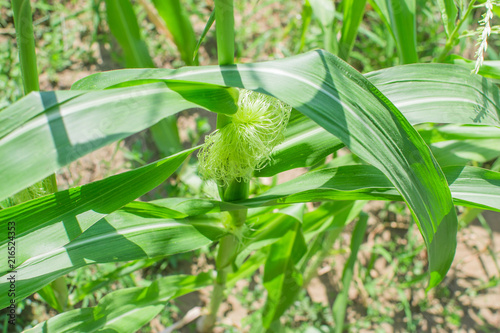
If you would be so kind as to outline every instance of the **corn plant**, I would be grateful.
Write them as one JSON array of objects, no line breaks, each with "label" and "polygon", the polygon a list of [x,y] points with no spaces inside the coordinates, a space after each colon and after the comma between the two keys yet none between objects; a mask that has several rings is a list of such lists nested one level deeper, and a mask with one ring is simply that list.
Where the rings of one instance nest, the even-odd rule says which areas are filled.
[{"label": "corn plant", "polygon": [[[151,126],[187,108],[200,107],[217,114],[217,130],[207,137],[204,145],[185,150],[141,167],[88,184],[41,196],[0,210],[1,252],[7,254],[15,241],[15,264],[1,263],[0,303],[3,308],[33,294],[64,275],[87,265],[164,257],[217,244],[215,271],[196,275],[169,275],[142,286],[114,291],[103,297],[95,307],[68,309],[33,328],[28,332],[82,332],[101,331],[135,332],[155,317],[170,299],[213,285],[211,300],[200,323],[201,331],[210,331],[217,323],[217,312],[226,292],[238,281],[264,267],[263,284],[267,291],[266,302],[253,329],[272,332],[280,330],[280,318],[314,274],[322,246],[330,247],[347,224],[355,221],[349,257],[342,275],[343,292],[337,296],[333,308],[337,333],[342,331],[350,282],[367,223],[367,215],[361,211],[367,200],[405,201],[420,231],[428,253],[428,291],[443,280],[454,258],[458,223],[455,205],[500,211],[500,173],[468,164],[466,147],[473,147],[482,159],[498,159],[499,149],[490,149],[500,138],[500,97],[497,85],[461,66],[449,64],[414,64],[389,68],[362,75],[342,59],[326,51],[316,50],[282,59],[258,63],[234,64],[234,27],[232,0],[215,0],[215,14],[219,65],[175,69],[139,68],[96,73],[74,83],[70,91],[32,92],[0,112],[0,155],[5,157],[0,167],[0,201],[8,198],[88,153]],[[197,150],[200,174],[217,189],[213,197],[167,198],[146,202],[134,200],[161,184],[185,162]],[[308,167],[306,174],[252,196],[248,190],[254,177],[270,177],[297,167]],[[325,158],[344,147],[349,148],[350,158],[336,158],[326,164]],[[348,55],[354,37],[347,31],[341,50]],[[315,210],[307,210],[305,202],[321,202]],[[7,232],[14,223],[15,237]]]},{"label": "corn plant", "polygon": [[[141,32],[138,25],[132,4],[128,1],[105,0],[106,7],[107,21],[111,31],[123,49],[127,67],[132,68],[144,68],[155,67],[146,45],[144,41],[141,37]],[[166,23],[181,54],[182,58],[187,65],[193,65],[197,63],[193,58],[194,49],[196,42],[193,30],[188,18],[178,0],[174,1],[159,1],[155,3]],[[173,115],[162,120],[150,128],[151,133],[157,147],[163,156],[167,156],[182,150],[182,146],[179,137],[177,126],[177,118]],[[149,9],[147,3],[143,2],[144,6]],[[159,21],[157,24],[162,26],[166,30]],[[151,14],[157,21],[158,18]]]}]

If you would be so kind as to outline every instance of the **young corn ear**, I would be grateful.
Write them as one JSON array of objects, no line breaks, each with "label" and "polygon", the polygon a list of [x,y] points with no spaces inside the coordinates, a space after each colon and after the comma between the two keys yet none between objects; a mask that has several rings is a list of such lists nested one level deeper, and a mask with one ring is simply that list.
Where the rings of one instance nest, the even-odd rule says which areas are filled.
[{"label": "young corn ear", "polygon": [[231,180],[249,181],[254,170],[261,168],[269,161],[271,152],[276,145],[283,141],[285,129],[291,113],[291,107],[273,97],[247,90],[240,90],[237,112],[230,116],[231,120],[228,124],[206,137],[205,144],[198,155],[200,172],[203,178],[219,181],[227,185]]}]

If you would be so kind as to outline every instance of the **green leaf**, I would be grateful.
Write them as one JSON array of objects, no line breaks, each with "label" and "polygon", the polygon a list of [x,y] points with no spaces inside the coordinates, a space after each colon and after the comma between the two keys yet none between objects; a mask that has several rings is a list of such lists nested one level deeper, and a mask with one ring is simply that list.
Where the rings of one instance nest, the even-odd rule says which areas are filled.
[{"label": "green leaf", "polygon": [[[221,212],[226,211],[233,211],[247,208],[244,206],[238,205],[233,203],[207,199],[187,198],[162,198],[164,199],[155,200],[148,203],[143,203],[135,202],[134,205],[141,205],[145,211],[151,212],[151,208],[147,206],[154,203],[155,207],[166,207],[170,210],[176,211],[187,216],[194,216],[204,214]],[[123,209],[128,209],[130,205],[128,205]]]},{"label": "green leaf", "polygon": [[329,0],[308,0],[308,4],[309,3],[312,9],[313,13],[317,18],[324,29],[331,28],[335,17],[335,9],[334,2]]},{"label": "green leaf", "polygon": [[[478,74],[479,74],[487,78],[495,79],[496,80],[500,80],[500,60],[485,60],[479,70]],[[467,68],[471,71],[475,68],[476,61],[464,58],[458,55],[450,55],[447,59],[450,63],[463,66]]]},{"label": "green leaf", "polygon": [[196,42],[195,34],[189,18],[189,15],[181,4],[180,0],[170,0],[166,1],[162,0],[152,0],[159,14],[165,22],[167,27],[171,34],[185,64],[190,66],[197,65],[197,61],[192,60],[195,52]]},{"label": "green leaf", "polygon": [[[55,279],[83,266],[94,263],[116,262],[170,255],[194,250],[212,243],[226,234],[226,230],[217,216],[203,216],[179,219],[147,218],[120,211],[116,211],[95,223],[78,237],[67,244],[47,251],[39,250],[39,254],[28,259],[16,268],[17,274],[15,300],[27,297]],[[10,301],[8,294],[10,283],[2,282],[0,286],[0,308],[6,307]],[[1,281],[5,281],[9,274],[1,276]]]},{"label": "green leaf", "polygon": [[401,63],[406,64],[414,63],[418,62],[418,57],[416,47],[416,0],[372,0],[371,4],[379,14],[389,30],[395,39]]},{"label": "green leaf", "polygon": [[[165,259],[161,257],[155,257],[157,258],[145,259],[141,259],[132,261],[118,265],[114,264],[107,264],[115,267],[108,273],[102,274],[98,274],[96,278],[73,290],[71,300],[74,305],[88,297],[88,295],[92,294],[102,288],[105,288],[115,283],[121,278],[125,278],[125,279],[138,270],[147,268],[156,263]],[[61,279],[59,277],[56,281]]]},{"label": "green leaf", "polygon": [[177,275],[164,277],[155,281],[147,287],[128,288],[112,292],[103,297],[95,307],[76,309],[57,315],[27,331],[31,333],[42,332],[46,333],[79,332],[110,332],[131,333],[137,331],[163,310],[167,301],[210,285],[212,279],[208,273],[202,273],[197,276]]},{"label": "green leaf", "polygon": [[0,113],[0,156],[10,156],[0,164],[0,172],[2,184],[0,188],[0,201],[42,179],[82,156],[110,143],[126,137],[149,127],[165,117],[191,107],[202,107],[217,112],[236,113],[234,90],[211,85],[187,83],[177,83],[167,84],[157,83],[103,91],[81,92],[34,92],[14,103]]},{"label": "green leaf", "polygon": [[[106,7],[108,19],[108,23],[111,31],[120,44],[124,51],[126,62],[126,67],[133,68],[153,68],[155,66],[145,43],[141,38],[141,34],[131,2],[128,0],[106,0]],[[177,125],[177,118],[173,115],[161,120],[150,128],[153,139],[157,147],[163,156],[168,156],[173,154],[182,150],[182,145],[180,141]],[[165,3],[171,3],[176,2],[171,0]]]},{"label": "green leaf", "polygon": [[349,258],[344,267],[342,277],[342,287],[341,291],[335,300],[332,310],[335,321],[335,333],[342,333],[349,295],[348,294],[352,278],[354,274],[354,266],[357,261],[357,257],[358,251],[363,241],[366,230],[368,218],[368,214],[362,213],[352,233],[350,246],[351,252]]},{"label": "green leaf", "polygon": [[312,8],[308,0],[304,0],[304,1],[301,13],[302,25],[301,25],[300,46],[298,52],[300,53],[302,52],[305,45],[306,39],[306,35],[310,25],[312,16],[313,13]]},{"label": "green leaf", "polygon": [[344,226],[349,223],[358,216],[367,201],[335,201],[324,203],[319,207],[313,211],[304,215],[303,231],[307,242],[313,237],[324,232],[324,231],[336,229],[343,230]]},{"label": "green leaf", "polygon": [[310,167],[315,165],[322,161],[326,156],[345,146],[340,140],[310,119],[295,111],[293,111],[285,133],[285,140],[274,148],[269,162],[262,168],[254,171],[254,176],[259,177],[269,177],[281,172],[295,168],[304,167]]},{"label": "green leaf", "polygon": [[430,126],[419,129],[419,133],[427,143],[434,143],[448,140],[491,139],[500,139],[500,128],[491,126],[471,125],[440,125],[436,126]]},{"label": "green leaf", "polygon": [[[7,228],[13,221],[16,225],[16,242],[17,246],[16,259],[16,265],[20,265],[30,258],[38,256],[65,245],[78,237],[95,223],[104,217],[159,185],[172,174],[195,149],[191,149],[137,169],[122,173],[96,182],[62,191],[32,200],[0,211],[0,224],[1,232],[0,251],[6,252],[8,247]],[[0,267],[0,275],[6,274],[8,270],[8,262],[1,262]],[[170,213],[169,218],[181,218],[187,215],[178,212]]]},{"label": "green leaf", "polygon": [[210,16],[199,39],[196,45],[194,50],[193,59],[196,59],[201,45],[208,32],[212,26],[215,21],[215,7],[212,11]]},{"label": "green leaf", "polygon": [[291,304],[300,290],[302,285],[302,276],[296,266],[306,251],[307,247],[301,231],[301,222],[295,221],[294,225],[283,235],[279,241],[271,245],[264,269],[264,285],[267,291],[267,298],[263,310],[263,326],[269,328],[284,312]]},{"label": "green leaf", "polygon": [[129,0],[105,0],[108,24],[112,33],[122,48],[125,58],[127,67],[142,68],[148,68],[155,67],[152,59],[147,48],[146,44],[142,39],[135,13]]},{"label": "green leaf", "polygon": [[264,264],[267,258],[267,247],[262,249],[254,253],[247,259],[232,273],[228,274],[227,282],[226,284],[227,288],[231,288],[239,281],[246,278],[251,276],[258,268]]},{"label": "green leaf", "polygon": [[[494,84],[476,75],[471,75],[470,71],[454,66],[438,64],[416,64],[394,67],[366,74],[367,78],[388,98],[393,102],[412,125],[428,122],[467,124],[487,124],[500,127],[500,99],[498,89]],[[294,111],[286,130],[284,142],[279,145],[274,149],[269,162],[261,169],[254,172],[256,177],[268,177],[287,170],[299,167],[310,167],[315,165],[328,155],[342,147],[344,143],[308,118],[298,114]],[[475,136],[484,138],[488,135],[494,135],[491,128],[487,129],[477,129]],[[469,138],[473,138],[474,127],[457,131],[470,133]]]},{"label": "green leaf", "polygon": [[328,131],[336,136],[357,155],[364,160],[380,169],[392,182],[408,204],[416,219],[429,251],[431,277],[430,286],[434,286],[442,280],[452,262],[456,246],[456,236],[457,220],[446,179],[427,146],[415,130],[389,100],[358,72],[335,56],[322,51],[314,51],[298,56],[269,62],[218,67],[185,68],[177,70],[158,69],[154,71],[136,70],[126,70],[95,74],[78,82],[79,87],[109,85],[115,83],[145,79],[184,80],[215,83],[256,90],[273,96],[287,103],[313,120]]},{"label": "green leaf", "polygon": [[16,38],[19,55],[19,62],[23,80],[24,94],[28,94],[32,91],[36,91],[40,90],[39,85],[37,63],[37,59],[35,49],[35,43],[33,29],[33,18],[30,1],[22,0],[12,0],[11,5],[14,22],[16,33]]},{"label": "green leaf", "polygon": [[342,24],[341,37],[339,43],[339,57],[345,60],[347,60],[355,42],[358,31],[359,26],[362,20],[365,9],[366,4],[366,0],[344,0],[343,3],[343,20]]},{"label": "green leaf", "polygon": [[264,214],[260,214],[248,219],[246,223],[251,227],[251,231],[246,235],[237,257],[235,261],[237,265],[242,263],[245,258],[251,253],[264,247],[272,244],[280,240],[283,235],[291,228],[293,228],[297,221],[301,222],[304,209],[303,205],[300,204],[287,207],[276,212]]},{"label": "green leaf", "polygon": [[500,172],[491,171],[476,167],[451,166],[444,168],[455,201],[458,204],[467,206],[500,211]]},{"label": "green leaf", "polygon": [[[335,168],[324,169],[309,172],[292,180],[279,185],[260,195],[237,203],[251,207],[259,207],[263,205],[290,204],[300,202],[310,202],[330,200],[401,200],[401,195],[396,191],[390,181],[375,167],[368,165],[351,165]],[[500,211],[500,173],[480,168],[467,166],[451,166],[443,168],[448,183],[455,202],[461,205]]]},{"label": "green leaf", "polygon": [[453,31],[455,27],[455,23],[457,16],[458,11],[456,6],[454,0],[437,0],[441,13],[441,14],[445,29],[447,35],[450,36]]},{"label": "green leaf", "polygon": [[494,83],[478,75],[471,75],[469,70],[448,64],[414,64],[412,65],[399,66],[370,73],[365,76],[405,115],[410,123],[415,124],[430,122],[437,123],[476,124],[490,125],[500,127],[500,92]]},{"label": "green leaf", "polygon": [[39,290],[38,293],[42,298],[46,302],[54,309],[59,312],[63,312],[67,306],[68,300],[68,295],[69,293],[65,278],[62,277],[55,280],[50,284]]},{"label": "green leaf", "polygon": [[437,161],[442,167],[449,166],[466,165],[472,161],[476,161],[480,163],[484,163],[500,156],[500,151],[498,147],[499,143],[499,138],[495,139],[486,139],[482,140],[478,139],[472,140],[453,140],[437,142],[430,145],[432,151]]},{"label": "green leaf", "polygon": [[[304,6],[304,13],[307,13],[308,7],[309,5],[312,12],[319,22],[323,31],[323,48],[330,52],[337,53],[337,41],[335,33],[336,32],[335,25],[335,13],[336,15],[335,3],[334,1],[326,0],[307,0]],[[307,16],[305,19],[308,20]]]}]

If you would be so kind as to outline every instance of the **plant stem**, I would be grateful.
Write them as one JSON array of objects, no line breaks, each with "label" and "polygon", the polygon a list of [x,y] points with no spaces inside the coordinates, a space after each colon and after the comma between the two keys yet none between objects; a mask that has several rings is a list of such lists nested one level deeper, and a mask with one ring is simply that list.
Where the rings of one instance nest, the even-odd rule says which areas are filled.
[{"label": "plant stem", "polygon": [[[39,91],[39,85],[37,65],[37,59],[35,49],[35,44],[30,0],[12,0],[11,4],[13,12],[17,44],[23,81],[24,93],[26,95],[33,91]],[[15,204],[36,198],[38,196],[57,191],[57,185],[55,175],[54,174],[13,196],[9,202],[11,204]]]},{"label": "plant stem", "polygon": [[466,11],[462,17],[458,22],[453,31],[450,35],[446,42],[445,46],[443,50],[440,54],[435,61],[436,62],[444,62],[449,52],[451,51],[455,44],[455,42],[458,36],[460,28],[471,12],[474,7],[476,0],[471,0]]},{"label": "plant stem", "polygon": [[39,86],[37,66],[32,18],[31,8],[29,0],[13,0],[11,1],[16,31],[16,36],[20,62],[24,88],[24,94],[26,95],[33,91],[39,91]]},{"label": "plant stem", "polygon": [[230,65],[234,63],[234,9],[233,0],[215,0],[216,35],[217,41],[217,48],[219,65]]},{"label": "plant stem", "polygon": [[[36,52],[32,18],[31,5],[29,0],[12,0],[11,3],[14,19],[14,23],[16,31],[16,37],[24,89],[24,94],[26,95],[33,91],[40,91],[39,84]],[[1,204],[1,206],[9,206],[18,204],[47,194],[57,192],[57,187],[56,176],[53,174],[25,189],[19,192]],[[51,287],[58,296],[56,303],[62,311],[66,307],[68,290],[64,277],[60,277],[51,283]]]},{"label": "plant stem", "polygon": [[[229,211],[229,221],[226,226],[230,233],[220,240],[216,260],[217,275],[215,281],[209,308],[209,313],[201,324],[199,328],[201,332],[210,332],[215,324],[219,307],[225,297],[224,294],[226,287],[227,276],[231,271],[232,267],[231,265],[238,252],[240,241],[237,235],[241,234],[243,228],[246,220],[247,210]],[[225,190],[222,199],[224,201],[231,201],[243,199],[248,196],[248,183],[242,180],[233,180]]]},{"label": "plant stem", "polygon": [[[231,265],[238,251],[240,241],[237,235],[240,235],[245,224],[247,212],[247,210],[229,211],[229,220],[226,224],[229,234],[220,240],[216,261],[217,274],[209,308],[209,313],[200,324],[199,329],[203,332],[207,332],[211,331],[216,321],[217,312],[224,298],[227,276],[232,269]],[[215,0],[215,9],[217,48],[219,65],[230,65],[234,63],[234,17],[233,0]],[[222,201],[232,201],[244,199],[248,197],[249,187],[249,183],[241,179],[235,179],[227,185],[219,184],[219,191]],[[231,122],[231,118],[220,114],[217,118],[217,130]]]},{"label": "plant stem", "polygon": [[[220,240],[216,261],[217,275],[212,295],[206,326],[206,331],[210,331],[216,322],[216,318],[219,307],[223,300],[227,276],[231,269],[231,264],[235,257],[239,246],[239,240],[236,235],[244,225],[246,218],[246,211],[229,212],[230,220],[227,225],[231,233]],[[215,0],[215,13],[216,25],[217,47],[219,65],[230,65],[234,63],[234,17],[233,0]],[[233,180],[228,186],[220,186],[221,201],[232,201],[248,197],[248,182]],[[217,120],[217,129],[221,128],[231,122],[231,118],[224,115],[218,115]]]}]

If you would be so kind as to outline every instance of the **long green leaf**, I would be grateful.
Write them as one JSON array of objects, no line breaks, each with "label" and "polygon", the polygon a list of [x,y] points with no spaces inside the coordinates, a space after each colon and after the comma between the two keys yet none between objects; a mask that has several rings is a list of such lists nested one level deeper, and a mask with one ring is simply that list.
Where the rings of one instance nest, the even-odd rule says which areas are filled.
[{"label": "long green leaf", "polygon": [[242,263],[249,254],[264,247],[272,244],[280,240],[283,235],[291,228],[293,228],[297,221],[302,221],[302,217],[299,215],[303,214],[304,209],[303,205],[294,205],[272,213],[260,214],[248,219],[246,223],[251,226],[251,232],[246,235],[235,261],[237,265]]},{"label": "long green leaf", "polygon": [[194,58],[196,44],[196,39],[194,31],[188,15],[180,1],[181,0],[153,0],[155,6],[159,14],[163,19],[168,29],[172,35],[175,43],[181,55],[182,60],[184,61],[186,65],[197,65],[197,61]]},{"label": "long green leaf", "polygon": [[418,57],[416,47],[416,0],[372,0],[371,4],[379,14],[396,41],[398,51],[400,58],[400,63],[405,64],[414,63],[418,62]]},{"label": "long green leaf", "polygon": [[306,39],[306,35],[308,31],[310,25],[313,12],[311,5],[308,0],[304,0],[301,13],[301,17],[302,21],[300,39],[300,45],[298,50],[298,54],[302,52],[305,45]]},{"label": "long green leaf", "polygon": [[432,151],[436,159],[442,167],[449,166],[466,165],[471,161],[475,161],[480,163],[484,163],[500,156],[500,150],[498,146],[500,141],[500,138],[494,139],[459,140],[442,141],[430,145]]},{"label": "long green leaf", "polygon": [[455,23],[457,16],[458,10],[457,12],[457,7],[454,0],[437,0],[441,13],[441,15],[445,29],[447,35],[450,36],[453,31],[455,27]]},{"label": "long green leaf", "polygon": [[199,49],[207,34],[210,29],[215,21],[215,10],[216,9],[212,10],[211,14],[206,24],[204,29],[201,34],[195,47],[194,52],[193,59],[197,59],[197,54],[198,56]]},{"label": "long green leaf", "polygon": [[365,76],[372,83],[401,110],[410,123],[415,124],[430,122],[437,123],[476,124],[490,125],[500,127],[500,93],[494,83],[478,75],[471,75],[467,69],[447,64],[415,64],[395,67],[370,73]]},{"label": "long green leaf", "polygon": [[57,315],[25,332],[34,333],[93,332],[100,331],[118,332],[122,333],[135,332],[154,318],[157,314],[163,310],[167,301],[210,285],[212,279],[208,273],[202,273],[197,276],[176,275],[166,277],[156,280],[147,287],[128,288],[112,292],[101,299],[96,307],[76,309]]},{"label": "long green leaf", "polygon": [[127,70],[96,74],[77,82],[76,87],[104,87],[122,82],[145,79],[185,80],[207,82],[256,90],[274,96],[290,105],[313,120],[343,141],[354,153],[381,170],[392,182],[408,204],[415,218],[429,250],[431,278],[430,287],[434,286],[442,280],[453,260],[456,244],[457,219],[445,177],[422,139],[399,111],[367,80],[350,66],[331,54],[321,51],[313,51],[300,56],[264,63],[217,67],[187,68],[176,70],[159,69],[154,71],[134,70]]},{"label": "long green leaf", "polygon": [[33,28],[31,5],[30,1],[26,0],[11,0],[13,16],[16,32],[17,47],[19,52],[19,56],[21,72],[23,78],[24,94],[39,90],[39,85],[36,54],[35,49],[35,44]]},{"label": "long green leaf", "polygon": [[366,0],[343,0],[343,20],[342,24],[341,37],[339,43],[339,57],[345,60],[347,60],[355,42],[358,31],[359,26],[362,20],[365,9],[366,4]]},{"label": "long green leaf", "polygon": [[271,245],[264,269],[264,285],[267,290],[267,298],[263,310],[263,326],[269,328],[276,321],[293,302],[302,285],[302,276],[296,267],[301,258],[305,254],[307,247],[301,231],[301,223],[295,221],[294,225],[283,235],[279,241]]},{"label": "long green leaf", "polygon": [[425,127],[419,130],[419,132],[426,142],[431,144],[434,143],[449,140],[469,140],[500,139],[500,127],[473,125],[439,125],[437,126]]},{"label": "long green leaf", "polygon": [[129,0],[105,0],[108,23],[111,31],[123,49],[127,67],[138,68],[148,68],[155,67],[152,59],[147,48],[146,44],[142,38],[136,16]]},{"label": "long green leaf", "polygon": [[[77,238],[63,246],[45,251],[38,255],[30,258],[16,268],[17,274],[15,300],[27,297],[55,279],[83,266],[93,263],[101,263],[125,261],[169,255],[194,250],[210,244],[226,234],[226,230],[217,216],[203,216],[181,219],[148,218],[128,213],[117,211],[96,222]],[[8,274],[1,276],[0,291],[0,307],[4,308],[10,303],[8,292],[10,285],[7,281]]]},{"label": "long green leaf", "polygon": [[[365,76],[392,101],[410,122],[415,125],[428,122],[466,124],[487,124],[500,127],[500,101],[498,88],[490,82],[476,75],[471,76],[469,71],[453,66],[437,64],[415,64],[413,65],[399,66],[366,74]],[[280,172],[299,167],[312,167],[332,152],[343,147],[342,142],[337,138],[306,117],[293,113],[287,128],[284,142],[274,149],[270,161],[261,169],[255,171],[255,176],[265,177],[272,176]],[[461,137],[448,135],[446,139],[486,138],[493,133],[494,129],[464,128],[457,131],[463,133]]]},{"label": "long green leaf", "polygon": [[[263,205],[288,204],[300,202],[336,200],[401,200],[401,195],[396,191],[390,181],[378,170],[374,167],[369,165],[351,165],[309,172],[295,179],[279,185],[256,197],[238,202],[238,204],[253,207],[259,207]],[[500,211],[500,173],[470,166],[452,166],[442,168],[450,187],[455,204]]]},{"label": "long green leaf", "polygon": [[[237,205],[233,203],[217,201],[218,200],[190,198],[162,198],[164,199],[155,200],[148,203],[142,202],[133,202],[134,206],[139,206],[142,210],[151,214],[152,210],[149,206],[153,203],[155,207],[166,207],[169,209],[188,216],[194,216],[203,214],[223,212],[224,211],[231,211],[245,209],[247,208],[245,206]],[[130,204],[123,208],[125,209],[130,210]],[[139,214],[139,212],[135,209],[132,213]]]},{"label": "long green leaf", "polygon": [[333,53],[337,53],[337,41],[335,33],[335,15],[336,11],[335,6],[335,2],[328,0],[308,0],[305,6],[309,5],[314,15],[318,20],[321,25],[323,32],[323,48],[329,52]]},{"label": "long green leaf", "polygon": [[[128,0],[106,0],[106,8],[109,26],[111,31],[124,51],[126,62],[126,67],[131,68],[151,68],[155,67],[153,60],[150,55],[146,43],[141,39],[141,34],[131,2]],[[182,145],[180,141],[177,125],[177,118],[174,116],[170,116],[161,120],[150,128],[153,139],[157,147],[164,156],[168,156],[182,150]],[[166,3],[172,3],[176,1],[167,1]]]},{"label": "long green leaf", "polygon": [[[159,185],[175,171],[194,149],[191,149],[140,168],[113,176],[85,185],[32,200],[0,211],[0,224],[1,232],[0,251],[7,252],[8,243],[7,232],[9,223],[15,222],[16,226],[16,242],[17,246],[16,265],[20,265],[29,258],[40,255],[64,245],[78,237],[97,221]],[[0,276],[8,271],[8,263],[3,261],[0,265]],[[173,211],[167,218],[183,218],[187,215]]]},{"label": "long green leaf", "polygon": [[[496,80],[500,80],[500,60],[485,60],[479,70],[478,74],[488,78],[491,78]],[[475,67],[476,61],[464,58],[458,55],[449,55],[448,59],[451,63],[463,66],[467,68],[472,71]]]},{"label": "long green leaf", "polygon": [[[412,125],[427,122],[469,124],[485,124],[500,126],[499,116],[500,114],[498,89],[494,84],[475,75],[471,76],[469,71],[456,66],[437,64],[416,64],[390,68],[370,73],[365,76],[380,89],[401,111]],[[291,169],[299,167],[310,167],[316,164],[329,154],[343,146],[341,141],[311,120],[294,111],[285,134],[285,141],[274,149],[270,161],[261,169],[255,171],[255,176],[266,177]],[[476,132],[483,134],[483,130]]]},{"label": "long green leaf", "polygon": [[316,17],[320,23],[323,28],[331,28],[335,17],[335,4],[333,1],[325,0],[308,0],[310,6],[311,6],[313,13]]},{"label": "long green leaf", "polygon": [[346,310],[347,309],[348,295],[352,278],[354,274],[354,266],[357,260],[358,251],[363,241],[366,230],[368,218],[368,214],[362,213],[352,233],[351,240],[351,246],[350,244],[351,251],[349,258],[344,267],[342,277],[342,287],[341,291],[335,300],[332,311],[335,321],[335,333],[342,333]]},{"label": "long green leaf", "polygon": [[167,116],[191,107],[202,107],[216,112],[235,113],[236,109],[234,92],[225,88],[211,85],[183,83],[170,84],[157,83],[104,91],[81,92],[50,92],[32,93],[0,112],[0,156],[9,156],[0,165],[0,201],[5,198],[40,180],[80,157],[103,146],[147,128]]},{"label": "long green leaf", "polygon": [[315,210],[304,215],[303,231],[307,242],[308,242],[312,237],[322,233],[327,230],[334,230],[332,229],[342,230],[349,223],[358,216],[363,207],[368,202],[364,201],[335,201],[324,203]]},{"label": "long green leaf", "polygon": [[[150,203],[140,203],[144,211],[154,212],[158,207],[162,208],[167,207],[167,214],[172,209],[188,215],[193,215],[239,209],[245,206],[251,208],[303,202],[310,202],[336,200],[402,200],[401,196],[387,178],[377,169],[369,165],[346,165],[336,168],[324,169],[309,172],[288,182],[281,184],[258,196],[230,205],[215,200],[170,198],[159,201],[154,201],[153,207],[149,209]],[[442,168],[450,187],[455,204],[473,207],[500,211],[500,173],[476,167],[464,166],[451,166]],[[323,225],[310,224],[311,220],[307,220],[304,225],[306,235],[322,229]],[[318,218],[317,222],[322,220]]]},{"label": "long green leaf", "polygon": [[261,169],[255,170],[254,175],[258,177],[268,177],[287,170],[300,167],[310,167],[315,165],[322,161],[326,156],[345,146],[340,140],[308,118],[299,113],[294,111],[287,126],[285,134],[285,140],[280,144],[274,148],[269,162]]}]

